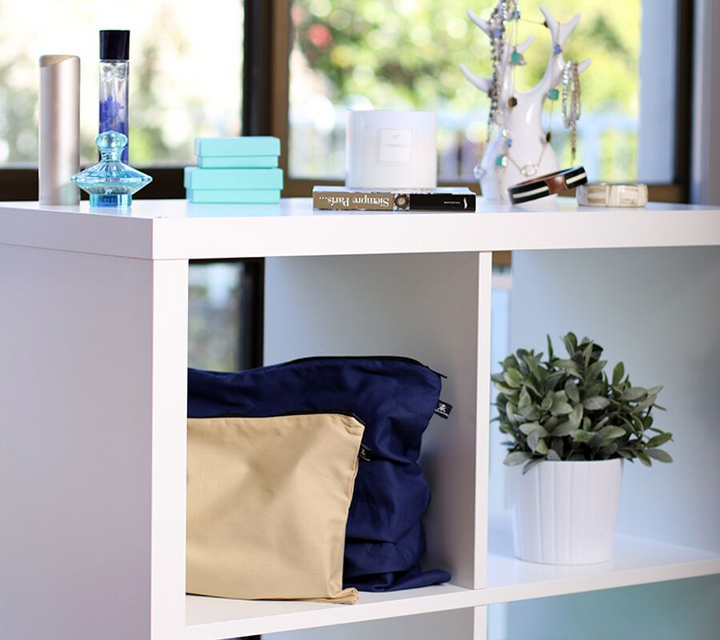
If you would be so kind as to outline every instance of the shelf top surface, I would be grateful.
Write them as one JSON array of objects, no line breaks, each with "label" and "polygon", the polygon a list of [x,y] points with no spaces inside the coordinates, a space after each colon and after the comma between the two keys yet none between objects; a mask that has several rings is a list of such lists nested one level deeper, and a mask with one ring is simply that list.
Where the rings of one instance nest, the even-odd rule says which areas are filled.
[{"label": "shelf top surface", "polygon": [[313,210],[310,198],[283,199],[278,205],[213,205],[189,203],[185,200],[136,200],[128,211],[109,210],[91,211],[87,201],[78,206],[41,206],[36,202],[0,203],[0,243],[150,259],[212,258],[455,252],[631,247],[720,245],[720,208],[688,205],[653,203],[642,209],[580,207],[570,198],[542,201],[528,209],[479,200],[476,212],[345,212]]}]

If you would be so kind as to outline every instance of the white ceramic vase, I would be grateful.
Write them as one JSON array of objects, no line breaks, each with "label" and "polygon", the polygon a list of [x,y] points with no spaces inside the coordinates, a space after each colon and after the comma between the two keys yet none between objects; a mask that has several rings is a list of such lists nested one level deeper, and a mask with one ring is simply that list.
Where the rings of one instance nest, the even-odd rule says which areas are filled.
[{"label": "white ceramic vase", "polygon": [[622,459],[600,461],[543,461],[523,476],[521,466],[512,468],[515,475],[515,501],[513,513],[513,528],[516,554],[519,559],[537,563],[570,565],[602,563],[612,558],[622,472]]}]

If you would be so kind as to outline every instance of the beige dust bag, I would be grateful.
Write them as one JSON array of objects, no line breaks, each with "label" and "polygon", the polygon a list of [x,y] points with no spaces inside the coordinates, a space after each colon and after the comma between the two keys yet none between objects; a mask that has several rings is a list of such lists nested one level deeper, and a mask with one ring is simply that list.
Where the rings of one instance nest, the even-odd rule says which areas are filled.
[{"label": "beige dust bag", "polygon": [[265,418],[192,418],[188,420],[187,533],[187,593],[245,599],[298,599],[353,603],[359,598],[356,589],[342,589],[342,575],[346,525],[358,463],[358,453],[364,428],[355,418],[338,413],[293,415]]}]

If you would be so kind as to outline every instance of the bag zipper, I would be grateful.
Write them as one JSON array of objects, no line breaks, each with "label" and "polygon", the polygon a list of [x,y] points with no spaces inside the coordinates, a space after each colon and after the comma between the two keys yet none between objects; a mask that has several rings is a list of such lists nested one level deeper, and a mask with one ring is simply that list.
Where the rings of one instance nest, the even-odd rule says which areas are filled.
[{"label": "bag zipper", "polygon": [[375,356],[310,356],[294,359],[275,366],[281,366],[317,360],[338,360],[342,359],[369,360],[386,360],[404,362],[420,366],[427,369],[432,372],[441,377],[447,379],[447,376],[434,370],[425,364],[415,359],[404,356],[391,356],[387,355]]}]

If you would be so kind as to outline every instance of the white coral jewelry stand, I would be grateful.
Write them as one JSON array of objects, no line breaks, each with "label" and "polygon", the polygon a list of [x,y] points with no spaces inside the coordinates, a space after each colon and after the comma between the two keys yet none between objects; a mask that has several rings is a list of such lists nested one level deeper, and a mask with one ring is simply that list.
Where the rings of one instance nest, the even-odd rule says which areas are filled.
[{"label": "white coral jewelry stand", "polygon": [[[515,47],[506,41],[498,62],[498,110],[493,123],[498,125],[498,132],[487,147],[476,170],[483,196],[491,201],[508,202],[507,188],[533,177],[547,174],[560,170],[557,157],[543,129],[541,120],[544,104],[549,92],[561,83],[565,62],[562,47],[582,16],[578,13],[567,23],[559,23],[545,7],[541,7],[553,44],[545,74],[539,83],[529,91],[521,92],[515,89],[511,57],[514,52],[523,56],[534,40],[532,35]],[[461,65],[462,72],[471,83],[486,94],[493,88],[493,79],[477,77],[465,65]],[[467,9],[468,17],[491,39],[494,26]],[[578,64],[578,71],[583,72],[592,61],[587,59]],[[496,166],[496,160],[504,155],[506,166]],[[511,145],[508,149],[508,136],[502,132],[507,131],[511,137]],[[513,107],[508,103],[511,99],[517,100]]]},{"label": "white coral jewelry stand", "polygon": [[[185,201],[135,200],[130,215],[92,214],[82,207],[40,207],[35,203],[5,203],[0,206],[0,334],[2,341],[0,456],[0,638],[8,640],[207,640],[308,629],[291,637],[396,638],[485,640],[487,606],[530,599],[538,617],[552,608],[555,596],[715,574],[704,590],[720,587],[720,476],[714,455],[720,445],[717,354],[720,344],[720,210],[656,204],[648,210],[581,210],[560,198],[552,212],[525,213],[481,202],[486,213],[342,214],[313,213],[310,200],[283,200],[279,206],[188,205]],[[184,595],[188,260],[266,256],[265,355],[267,363],[314,354],[401,354],[417,358],[449,376],[442,397],[455,406],[449,421],[434,419],[425,441],[423,462],[434,492],[425,522],[429,544],[424,565],[446,568],[454,575],[450,584],[384,594],[362,593],[358,605],[344,606],[302,602],[251,602]],[[490,336],[492,252],[513,249],[512,341],[540,345],[545,332],[586,329],[643,380],[664,382],[675,464],[655,470],[635,469],[624,485],[620,532],[613,562],[585,567],[544,567],[514,559],[500,509],[490,509],[489,496],[501,490],[501,449],[490,426]],[[703,621],[705,632],[693,632],[693,640],[715,640],[720,618],[716,598],[694,598],[679,586],[676,610],[653,603],[632,613],[643,625],[633,639],[650,640],[671,615]],[[507,632],[511,639],[588,638],[586,625],[564,614],[545,627]],[[591,597],[598,611],[610,592],[599,592]]]}]

